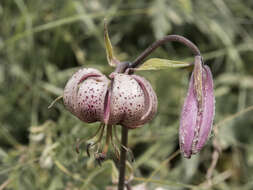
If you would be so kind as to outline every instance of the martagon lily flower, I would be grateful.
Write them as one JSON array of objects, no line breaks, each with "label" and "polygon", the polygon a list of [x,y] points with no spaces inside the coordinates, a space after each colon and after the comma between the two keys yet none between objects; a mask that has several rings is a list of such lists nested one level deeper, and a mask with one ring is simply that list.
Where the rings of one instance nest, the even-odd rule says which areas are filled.
[{"label": "martagon lily flower", "polygon": [[180,124],[179,134],[180,148],[182,153],[186,158],[190,158],[192,154],[197,154],[203,147],[207,141],[210,133],[212,129],[213,122],[215,109],[215,101],[213,89],[213,81],[212,74],[208,66],[204,65],[203,64],[201,56],[195,56],[194,69],[190,80],[188,92],[186,99],[185,99],[181,115]]},{"label": "martagon lily flower", "polygon": [[152,120],[156,113],[157,109],[157,98],[155,92],[154,92],[150,83],[142,77],[135,75],[130,75],[117,73],[113,73],[110,75],[111,81],[98,70],[91,68],[83,68],[76,72],[69,80],[64,90],[63,100],[66,107],[70,112],[84,122],[91,123],[98,121],[107,125],[115,125],[119,124],[130,129],[137,128]]},{"label": "martagon lily flower", "polygon": [[[151,85],[147,80],[140,76],[132,74],[128,69],[130,62],[121,62],[114,57],[112,46],[109,37],[106,24],[105,22],[104,31],[104,35],[108,64],[116,67],[115,71],[109,75],[109,79],[97,69],[89,68],[83,68],[74,73],[65,86],[63,94],[63,99],[66,109],[82,121],[88,123],[100,122],[100,126],[92,139],[89,140],[87,147],[87,155],[90,156],[89,150],[94,150],[95,152],[94,156],[99,163],[105,159],[110,143],[113,147],[117,158],[119,158],[119,149],[117,144],[120,144],[117,136],[116,125],[120,125],[128,129],[132,129],[139,128],[153,119],[157,111],[157,96]],[[106,127],[106,140],[101,153],[101,144],[104,133]],[[76,150],[79,152],[79,146],[82,141],[78,142]],[[115,143],[114,138],[119,142]],[[126,148],[127,151],[131,151]]]},{"label": "martagon lily flower", "polygon": [[87,123],[100,122],[100,126],[97,132],[98,136],[87,145],[87,152],[88,156],[90,155],[89,150],[96,145],[98,149],[99,149],[105,127],[107,128],[106,133],[106,142],[101,154],[99,150],[97,150],[94,156],[99,163],[104,160],[107,152],[109,143],[113,145],[116,156],[119,157],[119,151],[113,139],[113,133],[117,140],[115,129],[117,124],[130,129],[134,129],[142,126],[153,119],[157,110],[157,97],[150,83],[145,79],[137,75],[129,75],[125,73],[120,73],[114,72],[110,74],[110,80],[98,70],[91,68],[82,68],[75,73],[69,80],[64,88],[63,99],[65,107],[74,115],[81,120]]}]

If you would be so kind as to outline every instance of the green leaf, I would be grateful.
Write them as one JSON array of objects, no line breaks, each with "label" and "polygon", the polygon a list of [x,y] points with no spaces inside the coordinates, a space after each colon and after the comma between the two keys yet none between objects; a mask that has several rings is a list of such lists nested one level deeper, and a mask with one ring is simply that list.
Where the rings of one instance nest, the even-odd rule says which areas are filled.
[{"label": "green leaf", "polygon": [[149,59],[145,62],[138,68],[135,69],[138,70],[160,70],[169,68],[174,67],[187,67],[191,65],[191,63],[190,63],[179,61],[170,60],[157,58],[153,58]]},{"label": "green leaf", "polygon": [[113,53],[113,50],[111,42],[109,37],[107,25],[106,20],[105,18],[104,23],[104,36],[105,46],[106,50],[107,60],[110,66],[114,66],[114,67],[121,61],[118,61],[115,57]]}]

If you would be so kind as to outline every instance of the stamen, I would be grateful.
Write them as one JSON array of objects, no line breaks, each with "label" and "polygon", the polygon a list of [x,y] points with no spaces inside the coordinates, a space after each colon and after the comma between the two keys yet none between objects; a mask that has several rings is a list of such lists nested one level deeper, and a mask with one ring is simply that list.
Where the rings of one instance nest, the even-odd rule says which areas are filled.
[{"label": "stamen", "polygon": [[134,162],[135,158],[134,160],[134,156],[132,150],[128,148],[121,144],[121,142],[118,137],[116,129],[116,126],[113,127],[114,131],[114,136],[119,144],[120,144],[120,146],[124,148],[127,152],[130,157],[131,162]]},{"label": "stamen", "polygon": [[99,165],[100,167],[101,165],[101,163],[105,160],[106,156],[105,154],[101,153],[96,153],[95,155],[95,159]]},{"label": "stamen", "polygon": [[101,124],[99,128],[95,134],[96,135],[92,138],[96,137],[97,134],[99,134],[99,135],[98,139],[94,142],[91,142],[87,144],[86,149],[87,154],[90,158],[90,152],[89,152],[91,147],[95,146],[96,144],[100,143],[100,142],[102,139],[104,131],[105,125],[103,124]]},{"label": "stamen", "polygon": [[93,139],[96,135],[97,137],[97,135],[99,132],[104,126],[104,124],[102,122],[99,127],[92,137],[89,139]]},{"label": "stamen", "polygon": [[112,127],[112,125],[108,125],[107,127],[106,140],[105,145],[103,149],[103,153],[106,155],[108,151],[110,142],[111,137],[110,139]]},{"label": "stamen", "polygon": [[[111,143],[113,147],[114,151],[115,154],[117,159],[119,160],[120,158],[120,153],[119,149],[115,143],[114,142],[113,137],[113,133],[111,129]],[[115,130],[116,126],[112,126],[114,130],[115,133]]]}]

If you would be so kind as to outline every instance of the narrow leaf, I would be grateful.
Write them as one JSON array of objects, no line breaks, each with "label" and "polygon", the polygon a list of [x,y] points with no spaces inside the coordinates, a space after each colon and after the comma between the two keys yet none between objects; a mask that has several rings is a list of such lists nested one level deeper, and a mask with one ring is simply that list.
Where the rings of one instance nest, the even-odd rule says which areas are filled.
[{"label": "narrow leaf", "polygon": [[111,42],[109,37],[107,25],[106,20],[105,18],[104,23],[104,36],[105,46],[106,50],[107,60],[110,66],[114,66],[115,67],[119,62],[115,57],[113,53],[113,50]]},{"label": "narrow leaf", "polygon": [[191,63],[190,63],[179,61],[170,60],[157,58],[153,58],[149,59],[145,62],[138,68],[135,69],[138,70],[159,70],[166,69],[172,67],[187,67],[191,65]]}]

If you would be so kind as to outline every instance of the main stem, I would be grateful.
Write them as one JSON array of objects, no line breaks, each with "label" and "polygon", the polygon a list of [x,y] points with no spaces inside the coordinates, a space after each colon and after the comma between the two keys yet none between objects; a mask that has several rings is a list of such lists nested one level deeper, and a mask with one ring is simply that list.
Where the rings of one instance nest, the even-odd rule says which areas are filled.
[{"label": "main stem", "polygon": [[125,168],[126,156],[126,152],[127,154],[126,150],[128,139],[128,131],[127,127],[122,126],[121,135],[121,145],[120,158],[119,171],[119,175],[118,190],[124,190],[125,184]]}]

